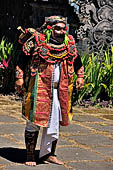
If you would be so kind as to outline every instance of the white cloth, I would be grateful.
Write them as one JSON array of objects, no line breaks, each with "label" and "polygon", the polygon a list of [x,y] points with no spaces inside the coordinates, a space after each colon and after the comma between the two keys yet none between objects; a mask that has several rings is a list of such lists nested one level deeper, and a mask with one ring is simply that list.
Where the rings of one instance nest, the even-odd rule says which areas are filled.
[{"label": "white cloth", "polygon": [[[62,119],[60,105],[58,97],[58,91],[57,89],[53,89],[53,101],[51,117],[50,123],[48,128],[43,128],[43,132],[42,137],[40,148],[40,153],[39,157],[42,157],[47,154],[51,152],[52,144],[53,141],[59,138],[59,121],[63,120]],[[55,64],[54,67],[54,82],[59,82],[60,74],[60,66],[59,64]],[[26,130],[32,131],[36,131],[39,130],[39,127],[34,125],[33,126],[31,122],[27,122]]]},{"label": "white cloth", "polygon": [[54,95],[53,93],[54,97],[53,96],[54,100],[53,101],[52,114],[49,128],[43,128],[43,132],[41,144],[40,149],[40,153],[39,157],[41,157],[51,152],[52,144],[53,141],[59,138],[59,120],[63,120],[61,118],[61,114],[59,102],[58,98],[57,89],[54,89],[54,93],[53,91]]}]

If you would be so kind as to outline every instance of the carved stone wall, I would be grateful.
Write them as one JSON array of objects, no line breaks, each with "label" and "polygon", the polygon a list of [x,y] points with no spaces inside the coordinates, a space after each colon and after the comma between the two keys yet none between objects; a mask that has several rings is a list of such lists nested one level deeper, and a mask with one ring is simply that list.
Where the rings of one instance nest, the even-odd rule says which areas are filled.
[{"label": "carved stone wall", "polygon": [[96,51],[94,52],[98,52],[104,44],[104,46],[105,46],[113,44],[113,0],[80,0],[78,3],[80,7],[80,13],[77,15],[79,15],[80,23],[79,22],[80,26],[79,29],[77,31],[77,37],[79,41],[79,47],[80,51],[90,50],[89,51],[89,52]]}]

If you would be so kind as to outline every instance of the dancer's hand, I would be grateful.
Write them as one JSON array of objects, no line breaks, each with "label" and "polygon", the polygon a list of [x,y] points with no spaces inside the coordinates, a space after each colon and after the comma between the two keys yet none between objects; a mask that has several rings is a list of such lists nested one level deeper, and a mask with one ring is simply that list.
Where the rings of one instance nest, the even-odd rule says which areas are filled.
[{"label": "dancer's hand", "polygon": [[76,82],[76,86],[77,90],[81,90],[84,86],[84,79],[82,78],[77,78]]},{"label": "dancer's hand", "polygon": [[15,88],[18,93],[20,93],[24,90],[22,90],[24,82],[23,78],[21,78],[17,80],[15,84]]}]

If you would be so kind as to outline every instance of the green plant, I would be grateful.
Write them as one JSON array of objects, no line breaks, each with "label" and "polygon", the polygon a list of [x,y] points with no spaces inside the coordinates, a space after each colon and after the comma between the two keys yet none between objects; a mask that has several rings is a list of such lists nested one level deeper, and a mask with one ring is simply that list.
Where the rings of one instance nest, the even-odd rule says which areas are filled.
[{"label": "green plant", "polygon": [[3,37],[0,44],[0,61],[4,60],[2,59],[6,60],[10,57],[13,49],[13,44],[9,42],[8,43],[4,37]]},{"label": "green plant", "polygon": [[100,97],[103,92],[106,93],[106,99],[112,100],[113,98],[113,46],[111,46],[110,52],[108,47],[107,49],[106,49],[104,57],[104,61],[101,61],[101,57],[100,55],[103,48],[101,50],[99,54],[95,55],[94,54],[94,53],[88,55],[87,53],[82,56],[82,62],[84,66],[85,71],[84,78],[84,86],[83,90],[77,92],[77,100],[80,101],[84,99],[90,98],[92,102],[95,102]]},{"label": "green plant", "polygon": [[0,87],[3,87],[0,89],[1,91],[2,92],[6,91],[4,92],[10,91],[11,88],[13,88],[13,86],[15,78],[15,62],[16,64],[15,59],[15,49],[13,43],[9,42],[8,41],[5,37],[3,37],[0,43]]},{"label": "green plant", "polygon": [[111,44],[111,54],[110,56],[109,47],[105,52],[105,60],[102,64],[104,69],[103,80],[103,82],[101,84],[104,88],[108,94],[109,97],[112,101],[113,97],[113,47]]}]

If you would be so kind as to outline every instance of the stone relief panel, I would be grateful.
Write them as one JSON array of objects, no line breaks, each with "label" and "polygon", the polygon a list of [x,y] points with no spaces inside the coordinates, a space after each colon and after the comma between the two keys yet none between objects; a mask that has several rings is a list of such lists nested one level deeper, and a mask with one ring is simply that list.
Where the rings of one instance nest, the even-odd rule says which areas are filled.
[{"label": "stone relief panel", "polygon": [[104,44],[104,47],[108,45],[111,46],[112,43],[113,45],[113,0],[98,0],[92,1],[94,0],[90,0],[84,1],[86,0],[82,0],[78,2],[80,7],[79,20],[80,18],[80,28],[77,30],[78,40],[84,44],[84,51],[88,49],[90,51],[88,52],[96,51],[98,52],[102,47]]}]

